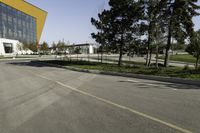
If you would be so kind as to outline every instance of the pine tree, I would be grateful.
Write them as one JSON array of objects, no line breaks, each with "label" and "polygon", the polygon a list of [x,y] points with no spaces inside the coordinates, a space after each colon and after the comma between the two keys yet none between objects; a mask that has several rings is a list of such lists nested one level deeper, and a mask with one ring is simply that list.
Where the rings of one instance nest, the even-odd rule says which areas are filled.
[{"label": "pine tree", "polygon": [[49,46],[47,42],[43,42],[41,46],[41,49],[39,50],[43,51],[43,54],[47,54],[48,49],[49,51]]},{"label": "pine tree", "polygon": [[109,34],[111,30],[110,29],[110,25],[111,15],[110,11],[106,10],[104,10],[104,11],[98,14],[98,20],[97,20],[93,18],[91,18],[91,22],[93,26],[94,25],[98,31],[97,33],[93,33],[91,34],[92,38],[94,38],[96,42],[98,42],[100,45],[101,58],[101,62],[103,62],[103,55],[106,44],[107,46],[110,42],[110,39],[109,38],[110,34]]},{"label": "pine tree", "polygon": [[196,58],[195,68],[198,69],[200,56],[200,30],[199,30],[193,34],[192,37],[191,42],[186,49],[187,52]]},{"label": "pine tree", "polygon": [[199,15],[197,11],[200,7],[195,3],[199,0],[161,0],[160,5],[164,6],[163,7],[163,20],[166,20],[167,30],[167,39],[168,37],[167,43],[165,55],[165,59],[164,66],[167,67],[168,65],[169,51],[171,47],[172,43],[171,41],[173,37],[174,38],[179,42],[182,43],[184,43],[186,38],[191,38],[191,36],[193,32],[193,24],[194,26],[192,19],[194,16]]},{"label": "pine tree", "polygon": [[122,62],[122,57],[124,53],[126,50],[126,45],[129,44],[130,40],[130,35],[131,33],[133,37],[134,35],[134,33],[138,31],[137,30],[140,18],[141,17],[143,16],[143,7],[141,6],[141,2],[137,2],[133,0],[110,0],[109,4],[111,8],[110,12],[111,12],[112,19],[111,24],[112,33],[112,37],[115,37],[111,40],[114,41],[112,45],[116,45],[117,49],[118,49],[119,55],[118,65],[121,66]]},{"label": "pine tree", "polygon": [[161,7],[159,6],[160,0],[143,0],[145,8],[145,19],[147,22],[146,26],[147,32],[147,39],[148,37],[147,46],[147,53],[146,62],[146,66],[150,66],[151,62],[151,58],[152,56],[151,57],[152,49],[153,41],[154,41],[156,37],[155,34],[157,31],[158,30],[157,27],[159,27],[160,23],[161,23],[159,18]]},{"label": "pine tree", "polygon": [[140,2],[136,2],[133,0],[109,0],[110,10],[104,10],[101,14],[97,15],[99,16],[99,20],[92,19],[91,21],[93,25],[97,28],[98,32],[99,33],[94,34],[93,32],[92,37],[96,39],[96,41],[102,44],[102,49],[105,45],[109,45],[109,50],[111,50],[115,51],[119,53],[119,58],[118,65],[121,66],[122,62],[122,57],[124,53],[126,50],[126,46],[130,41],[130,34],[132,34],[137,31],[136,29],[138,26],[139,21],[139,17],[143,15],[142,7]]}]

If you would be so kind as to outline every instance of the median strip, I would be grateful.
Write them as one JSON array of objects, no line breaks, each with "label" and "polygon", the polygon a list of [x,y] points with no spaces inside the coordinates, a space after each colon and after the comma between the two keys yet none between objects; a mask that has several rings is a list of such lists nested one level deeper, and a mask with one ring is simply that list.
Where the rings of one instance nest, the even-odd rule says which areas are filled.
[{"label": "median strip", "polygon": [[[118,76],[134,78],[142,79],[153,80],[164,82],[179,84],[184,84],[189,85],[200,86],[200,84],[199,80],[190,79],[186,79],[182,78],[164,76],[152,75],[138,74],[134,73],[122,72],[109,71],[107,70],[107,66],[103,66],[105,67],[105,71],[104,69],[100,70],[96,69],[88,69],[80,68],[75,65],[76,66],[71,65],[73,66],[59,65],[51,62],[39,61],[32,61],[33,63],[37,63],[42,65],[49,66],[57,67],[74,71],[89,73],[105,75]],[[112,67],[112,69],[115,69],[115,67]],[[108,66],[109,68],[109,65]]]}]

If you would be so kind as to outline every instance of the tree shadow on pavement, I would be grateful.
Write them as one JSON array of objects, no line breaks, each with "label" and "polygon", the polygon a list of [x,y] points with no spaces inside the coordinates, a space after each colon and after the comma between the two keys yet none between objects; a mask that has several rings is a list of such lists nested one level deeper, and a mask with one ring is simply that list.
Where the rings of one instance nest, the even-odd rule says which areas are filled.
[{"label": "tree shadow on pavement", "polygon": [[[124,81],[119,81],[117,82],[125,83],[129,83],[135,85],[136,85],[141,88],[148,88],[146,89],[150,88],[165,89],[175,89],[179,90],[177,89],[188,90],[195,90],[200,89],[200,86],[191,85],[185,84],[181,84],[166,82],[153,82],[149,81],[139,82],[134,83],[136,82]],[[8,62],[7,64],[19,66],[37,67],[48,67],[57,68],[61,68],[60,66],[52,65],[45,63],[38,63],[38,61],[21,61],[19,62]]]},{"label": "tree shadow on pavement", "polygon": [[143,82],[138,82],[138,83],[127,81],[120,81],[118,82],[125,83],[130,83],[137,86],[141,88],[149,88],[164,89],[175,89],[179,90],[177,89],[186,90],[195,90],[199,89],[200,91],[200,86],[191,85],[185,84],[181,84],[166,82],[145,82],[147,81]]},{"label": "tree shadow on pavement", "polygon": [[42,63],[37,63],[37,61],[26,61],[22,62],[8,62],[7,64],[19,66],[23,66],[36,67],[57,67],[60,68],[57,66],[53,66],[48,64]]}]

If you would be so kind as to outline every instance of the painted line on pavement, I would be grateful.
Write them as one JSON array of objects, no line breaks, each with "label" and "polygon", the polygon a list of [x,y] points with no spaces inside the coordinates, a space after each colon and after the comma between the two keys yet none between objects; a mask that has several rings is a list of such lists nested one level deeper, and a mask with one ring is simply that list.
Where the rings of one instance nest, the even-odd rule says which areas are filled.
[{"label": "painted line on pavement", "polygon": [[149,86],[160,87],[160,85],[153,84],[145,83],[143,83]]},{"label": "painted line on pavement", "polygon": [[139,81],[133,80],[127,80],[128,82],[139,83]]},{"label": "painted line on pavement", "polygon": [[[166,87],[166,86],[154,84],[141,82],[139,81],[127,79],[129,80],[126,81],[131,82],[136,84],[145,85],[156,87]],[[173,91],[178,91],[178,89],[176,89],[172,88]]]},{"label": "painted line on pavement", "polygon": [[132,82],[138,84],[142,84],[150,86],[159,87],[161,86],[159,85],[154,84],[139,82],[141,81],[131,80],[127,80],[128,82]]},{"label": "painted line on pavement", "polygon": [[71,86],[65,84],[58,81],[55,81],[44,76],[37,74],[33,74],[36,76],[50,81],[53,82],[57,83],[59,85],[71,90],[79,93],[93,98],[108,104],[119,108],[122,109],[126,110],[133,113],[145,118],[146,118],[153,121],[164,125],[181,132],[186,133],[193,133],[192,131],[185,129],[168,122],[166,122],[160,119],[146,114],[131,108],[118,104],[108,100],[102,98],[86,92],[84,91],[82,91]]}]

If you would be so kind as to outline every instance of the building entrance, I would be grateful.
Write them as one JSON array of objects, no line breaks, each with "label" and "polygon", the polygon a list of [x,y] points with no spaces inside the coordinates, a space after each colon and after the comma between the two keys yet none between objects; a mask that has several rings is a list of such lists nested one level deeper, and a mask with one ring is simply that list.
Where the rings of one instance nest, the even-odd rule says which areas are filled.
[{"label": "building entrance", "polygon": [[3,43],[5,52],[6,54],[13,53],[13,44],[11,43]]}]

